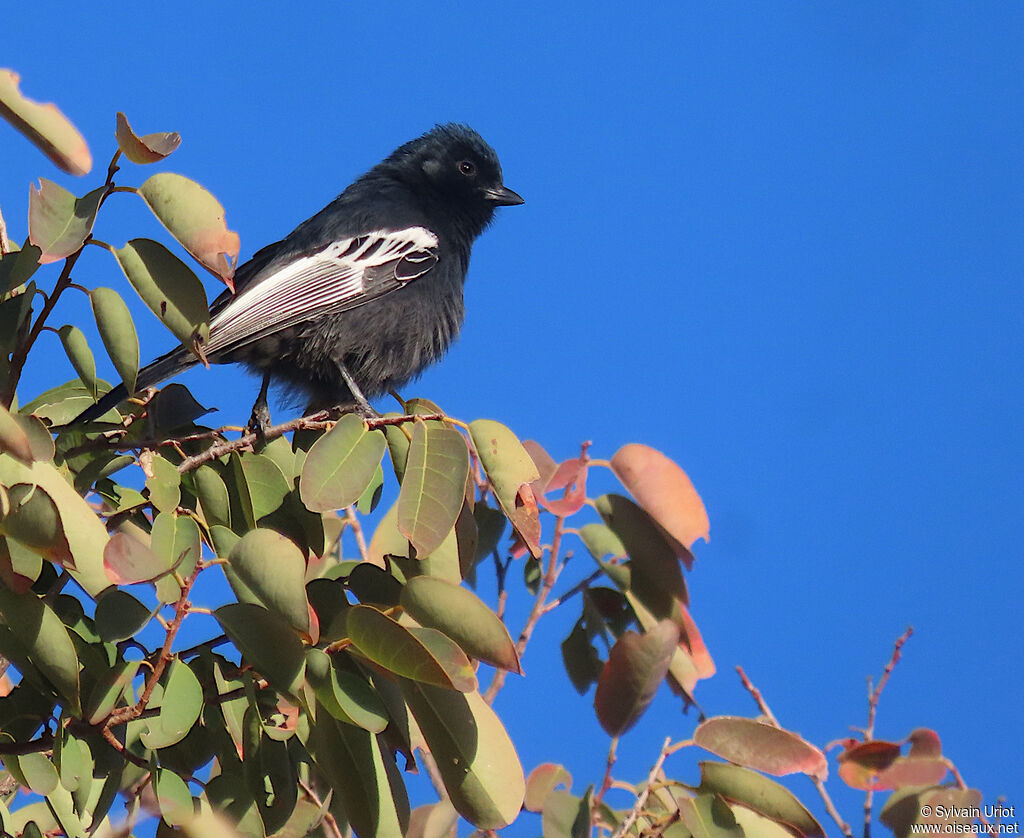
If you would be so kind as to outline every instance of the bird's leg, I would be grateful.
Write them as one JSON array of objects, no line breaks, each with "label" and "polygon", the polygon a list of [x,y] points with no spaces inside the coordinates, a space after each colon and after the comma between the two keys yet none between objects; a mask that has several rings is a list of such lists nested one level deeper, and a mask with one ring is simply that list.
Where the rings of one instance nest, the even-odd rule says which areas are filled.
[{"label": "bird's leg", "polygon": [[366,417],[378,417],[381,415],[371,406],[342,360],[336,360],[335,363],[340,373],[351,393],[361,414]]},{"label": "bird's leg", "polygon": [[262,385],[256,401],[253,406],[248,428],[262,440],[271,424],[267,395],[271,379],[271,375],[269,371],[264,374]]}]

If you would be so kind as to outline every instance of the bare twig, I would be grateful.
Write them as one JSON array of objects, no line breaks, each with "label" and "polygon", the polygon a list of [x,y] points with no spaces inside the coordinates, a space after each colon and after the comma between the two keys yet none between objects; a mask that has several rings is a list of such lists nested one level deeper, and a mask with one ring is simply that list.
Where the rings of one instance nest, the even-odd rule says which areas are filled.
[{"label": "bare twig", "polygon": [[369,556],[368,549],[362,526],[356,513],[355,507],[351,505],[345,509],[347,525],[352,530],[362,562],[367,561]]},{"label": "bare twig", "polygon": [[[325,812],[322,823],[331,838],[344,838],[344,834],[333,815],[329,810]],[[299,780],[299,786],[318,809],[323,808],[323,801],[315,790],[308,784]]]},{"label": "bare twig", "polygon": [[[256,433],[246,432],[238,439],[215,444],[199,454],[185,458],[178,468],[179,473],[191,471],[202,465],[231,452],[253,448],[260,438]],[[332,415],[337,415],[336,411],[322,410],[304,417],[300,417],[267,429],[261,438],[268,442],[294,430],[321,429],[329,427]],[[371,430],[393,425],[400,425],[417,420],[444,420],[448,418],[441,414],[430,414],[417,416],[373,417],[364,420]]]},{"label": "bare twig", "polygon": [[[842,817],[836,808],[821,779],[810,775],[811,780],[818,792],[830,817],[834,820],[841,832],[848,838],[853,838],[853,833],[851,828]],[[736,669],[744,686],[754,699],[760,711],[773,726],[782,729],[780,725],[760,692],[748,678],[742,667],[737,665]]]},{"label": "bare twig", "polygon": [[[557,517],[551,544],[548,553],[548,560],[541,586],[529,615],[517,641],[516,646],[517,655],[521,658],[540,618],[544,613],[547,600],[564,565],[560,565],[559,556],[565,518]],[[491,704],[503,685],[508,672],[503,669],[498,669],[484,696],[485,701]]]},{"label": "bare twig", "polygon": [[559,597],[550,601],[545,607],[544,613],[548,613],[561,605],[572,597],[586,589],[604,573],[604,570],[599,568],[578,583],[573,587]]},{"label": "bare twig", "polygon": [[671,737],[667,737],[642,789],[629,813],[612,835],[611,838],[621,838],[629,833],[638,818],[642,812],[652,788],[657,781],[662,769],[665,760],[669,754],[671,745]]},{"label": "bare twig", "polygon": [[617,759],[617,746],[620,738],[616,736],[611,739],[607,756],[604,776],[600,787],[594,797],[591,804],[591,826],[593,827],[599,819],[599,809],[605,795],[612,786],[613,780],[612,775],[612,771]]},{"label": "bare twig", "polygon": [[[878,706],[881,695],[896,665],[900,659],[902,647],[913,634],[913,627],[909,625],[905,632],[896,640],[892,654],[876,686],[872,687],[872,680],[868,677],[868,724],[864,731],[865,742],[873,739]],[[870,838],[871,832],[873,805],[873,790],[869,788],[865,793],[864,812],[863,838]]]}]

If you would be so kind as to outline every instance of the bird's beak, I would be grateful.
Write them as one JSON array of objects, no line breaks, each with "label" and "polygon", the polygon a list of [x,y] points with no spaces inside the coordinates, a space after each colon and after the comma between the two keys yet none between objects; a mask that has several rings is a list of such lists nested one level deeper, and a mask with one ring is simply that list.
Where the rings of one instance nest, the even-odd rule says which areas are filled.
[{"label": "bird's beak", "polygon": [[498,206],[505,206],[520,205],[526,203],[520,195],[504,186],[499,187],[486,189],[483,194],[488,201]]}]

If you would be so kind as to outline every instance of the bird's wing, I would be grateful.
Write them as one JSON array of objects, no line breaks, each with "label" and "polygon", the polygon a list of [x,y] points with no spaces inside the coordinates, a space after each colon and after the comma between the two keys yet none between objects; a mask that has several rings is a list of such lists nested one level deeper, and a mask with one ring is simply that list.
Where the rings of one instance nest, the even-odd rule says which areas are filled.
[{"label": "bird's wing", "polygon": [[357,307],[403,286],[426,274],[438,261],[437,237],[423,226],[397,230],[380,230],[333,242],[318,251],[294,259],[253,282],[214,314],[210,326],[210,339],[204,351],[209,354],[235,350],[269,334],[315,317],[339,313]]}]

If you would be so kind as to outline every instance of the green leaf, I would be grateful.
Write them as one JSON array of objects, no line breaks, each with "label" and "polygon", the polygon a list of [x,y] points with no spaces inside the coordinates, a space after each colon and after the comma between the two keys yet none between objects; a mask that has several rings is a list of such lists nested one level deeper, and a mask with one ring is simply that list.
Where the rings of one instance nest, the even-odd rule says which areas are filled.
[{"label": "green leaf", "polygon": [[165,557],[156,553],[147,542],[149,537],[144,531],[124,528],[120,531],[115,533],[107,543],[103,556],[104,566],[108,579],[118,585],[125,585],[151,581],[170,572],[172,568],[170,561]]},{"label": "green leaf", "polygon": [[596,560],[600,561],[609,558],[624,559],[627,555],[626,550],[620,539],[608,526],[598,523],[589,523],[580,528],[579,535],[591,556]]},{"label": "green leaf", "polygon": [[129,689],[141,662],[137,660],[131,661],[121,661],[98,680],[89,695],[86,705],[86,716],[89,724],[96,725],[106,719],[122,697]]},{"label": "green leaf", "polygon": [[32,461],[49,461],[53,459],[55,452],[54,440],[49,430],[37,416],[21,413],[9,414],[14,421],[28,437],[30,453]]},{"label": "green leaf", "polygon": [[74,792],[82,789],[87,792],[93,781],[93,770],[95,765],[89,745],[84,739],[80,739],[65,727],[58,735],[54,752],[54,762],[58,770],[61,784],[68,791]]},{"label": "green leaf", "polygon": [[26,97],[19,90],[20,76],[11,70],[0,70],[0,115],[38,147],[55,165],[68,174],[85,175],[92,169],[92,159],[86,141],[70,121],[51,103],[41,104]]},{"label": "green leaf", "polygon": [[[201,505],[203,513],[209,526],[230,527],[230,500],[227,488],[219,473],[212,467],[208,465],[203,465],[193,473],[196,493]],[[218,548],[218,554],[226,556],[226,553],[221,553]]]},{"label": "green leaf", "polygon": [[673,621],[665,620],[643,635],[630,631],[625,632],[612,648],[599,679],[594,701],[596,713],[600,724],[609,735],[615,737],[621,736],[633,726],[651,703],[658,687],[665,678],[674,652],[679,642],[679,628]]},{"label": "green leaf", "polygon": [[165,512],[174,512],[179,505],[181,497],[180,492],[181,475],[174,464],[157,454],[153,454],[149,457],[148,470],[151,474],[146,478],[146,487],[149,491],[149,498],[158,511]]},{"label": "green leaf", "polygon": [[496,714],[477,692],[459,693],[404,679],[399,680],[403,694],[435,760],[453,804],[460,814],[479,829],[500,829],[512,822],[519,813],[525,794],[525,779],[514,746]]},{"label": "green leaf", "polygon": [[299,484],[300,497],[308,509],[317,512],[326,512],[344,508],[358,501],[371,482],[382,459],[386,443],[383,434],[378,431],[367,431],[365,422],[356,414],[347,414],[329,431],[318,439],[308,451],[302,469]]},{"label": "green leaf", "polygon": [[416,549],[418,556],[427,556],[437,549],[451,531],[464,503],[466,482],[469,469],[469,455],[465,440],[459,432],[445,426],[416,421],[398,501],[398,528]]},{"label": "green leaf", "polygon": [[110,358],[129,394],[134,393],[139,365],[139,345],[134,323],[128,308],[119,294],[111,288],[99,287],[90,291],[90,300],[100,336]]},{"label": "green leaf", "polygon": [[205,291],[198,277],[180,260],[160,243],[148,239],[140,238],[129,241],[123,248],[113,250],[115,257],[129,281],[149,308],[189,351],[201,352],[209,337],[209,313]]},{"label": "green leaf", "polygon": [[422,576],[410,579],[402,589],[401,603],[406,612],[423,626],[436,629],[455,641],[469,655],[498,667],[522,674],[518,654],[505,625],[489,607],[472,592],[460,586],[436,577]]},{"label": "green leaf", "polygon": [[81,701],[79,677],[79,662],[75,647],[65,626],[51,608],[33,593],[18,595],[6,588],[0,587],[0,610],[13,633],[25,648],[31,661],[49,680],[66,703],[69,714],[77,716],[81,714]]},{"label": "green leaf", "polygon": [[240,246],[238,234],[226,228],[224,208],[210,193],[199,184],[181,175],[162,171],[143,182],[139,192],[154,214],[171,234],[198,262],[231,287]]},{"label": "green leaf", "polygon": [[231,550],[228,558],[231,567],[241,580],[258,598],[263,605],[280,616],[297,631],[308,635],[310,631],[309,606],[306,596],[304,578],[306,567],[304,558],[293,542],[273,530],[255,529],[246,534]]},{"label": "green leaf", "polygon": [[373,733],[378,733],[384,730],[388,722],[387,710],[371,686],[363,678],[340,667],[340,655],[330,656],[318,649],[311,648],[306,650],[306,675],[315,692],[319,704],[332,716],[340,721],[360,727]]},{"label": "green leaf", "polygon": [[286,744],[269,736],[269,729],[265,728],[256,706],[251,704],[246,710],[243,723],[244,736],[243,743],[244,760],[243,771],[250,791],[258,807],[266,832],[275,832],[287,822],[297,802],[297,777],[290,761]]},{"label": "green leaf", "polygon": [[515,435],[506,426],[491,420],[476,420],[470,424],[470,434],[482,466],[495,491],[495,495],[505,515],[513,524],[533,556],[540,557],[540,529],[537,506],[532,490],[528,485],[539,478],[539,473],[530,455]]},{"label": "green leaf", "polygon": [[[192,574],[200,557],[201,549],[201,538],[198,525],[190,516],[173,512],[160,512],[154,521],[151,536],[151,544],[154,553],[180,576],[187,577]],[[159,601],[168,604],[177,601],[181,594],[180,584],[173,575],[167,574],[156,580],[156,591]]]},{"label": "green leaf", "polygon": [[371,606],[357,605],[349,610],[347,620],[347,630],[354,647],[368,659],[388,670],[411,679],[463,692],[476,690],[476,678],[468,658],[454,642],[436,630],[407,628]]},{"label": "green leaf", "polygon": [[[23,415],[31,414],[48,421],[55,425],[65,425],[77,416],[81,412],[95,403],[91,393],[77,377],[42,393],[21,409]],[[120,424],[122,417],[112,408],[94,421]],[[98,384],[100,396],[109,391],[110,385],[99,379]]]},{"label": "green leaf", "polygon": [[303,645],[295,633],[284,620],[261,606],[250,603],[234,603],[216,608],[215,615],[224,630],[249,662],[277,688],[293,693],[299,688],[304,672],[304,658]]},{"label": "green leaf", "polygon": [[[27,241],[25,246],[18,250],[0,255],[0,297],[26,283],[39,267],[40,249]],[[22,302],[31,305],[33,295],[29,294],[27,299],[15,298],[4,302],[13,303],[19,309]],[[6,340],[13,342],[17,338],[18,330],[15,328],[6,330]],[[6,352],[10,351],[9,345],[0,338],[0,347]],[[4,317],[0,313],[0,326],[11,326]]]},{"label": "green leaf", "polygon": [[702,778],[701,789],[720,794],[728,800],[739,803],[771,819],[795,828],[803,835],[825,838],[825,833],[821,825],[799,800],[785,787],[753,771],[733,764],[703,761],[699,763]]},{"label": "green leaf", "polygon": [[103,568],[103,550],[108,540],[106,529],[93,510],[52,463],[38,461],[27,466],[12,458],[0,456],[0,485],[11,486],[20,483],[35,485],[43,489],[56,506],[63,528],[63,534],[74,562],[73,567],[66,567],[72,576],[91,596],[95,596],[110,584]]},{"label": "green leaf", "polygon": [[73,563],[60,514],[54,501],[44,489],[37,485],[18,483],[7,488],[5,502],[7,514],[0,519],[0,533],[18,541],[46,559],[62,566]]},{"label": "green leaf", "polygon": [[744,838],[745,832],[739,825],[729,806],[718,795],[702,794],[694,798],[682,798],[678,800],[678,805],[681,821],[695,838]]},{"label": "green leaf", "polygon": [[408,801],[404,785],[394,766],[393,757],[382,749],[378,738],[369,732],[337,721],[327,713],[320,713],[310,725],[306,745],[318,768],[336,794],[335,800],[359,838],[389,838],[405,834],[409,816]]},{"label": "green leaf", "polygon": [[47,795],[54,791],[60,782],[57,771],[50,759],[42,753],[35,752],[13,757],[5,757],[5,763],[8,759],[16,765],[8,766],[15,769],[12,773],[22,775],[18,780],[24,779],[26,785],[36,794]]},{"label": "green leaf", "polygon": [[66,258],[83,247],[86,239],[90,236],[101,200],[107,190],[106,186],[93,190],[80,199],[57,184],[40,177],[40,187],[30,189],[29,212],[29,237],[31,242],[40,249],[39,264],[47,264]]},{"label": "green leaf", "polygon": [[259,454],[243,453],[239,459],[249,488],[253,509],[253,514],[257,521],[270,514],[279,508],[292,487],[276,462],[269,457]]},{"label": "green leaf", "polygon": [[176,658],[171,662],[163,692],[159,715],[148,720],[149,728],[141,733],[141,740],[146,747],[154,750],[172,745],[182,740],[199,717],[203,706],[203,694],[201,685],[192,670],[180,659]]},{"label": "green leaf", "polygon": [[95,400],[98,389],[94,356],[82,331],[73,325],[64,325],[57,330],[66,353],[80,379]]},{"label": "green leaf", "polygon": [[179,132],[161,132],[144,135],[140,137],[133,131],[124,113],[118,112],[115,134],[119,148],[126,158],[135,164],[147,164],[160,161],[175,151],[182,141]]},{"label": "green leaf", "polygon": [[132,637],[139,632],[154,615],[154,611],[146,606],[128,592],[114,588],[103,593],[98,599],[95,614],[95,624],[97,632],[102,639],[109,642],[118,642]]},{"label": "green leaf", "polygon": [[172,826],[180,826],[190,821],[195,813],[194,803],[187,784],[171,770],[159,768],[154,775],[154,786],[161,816],[166,823]]}]

